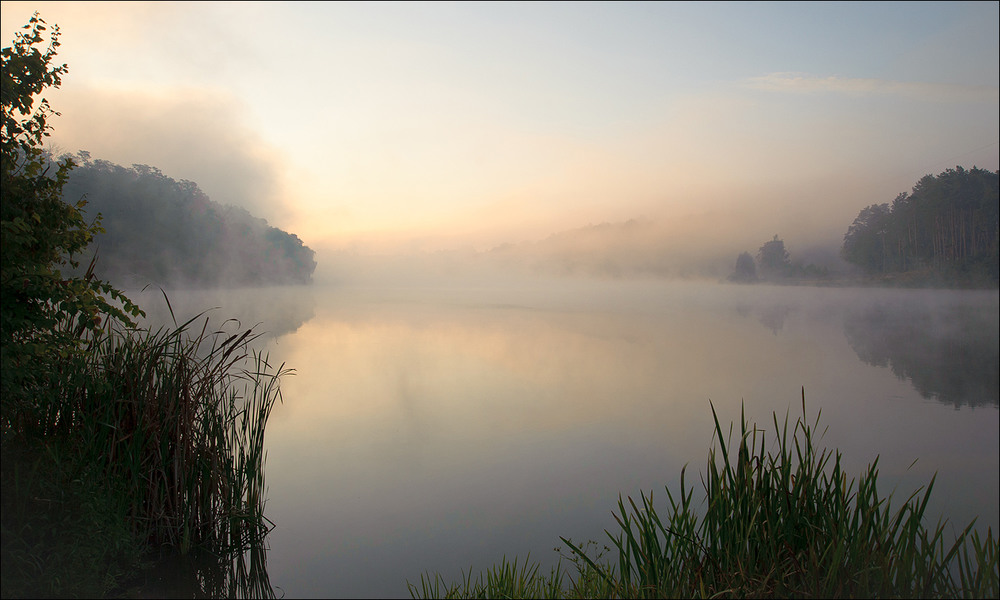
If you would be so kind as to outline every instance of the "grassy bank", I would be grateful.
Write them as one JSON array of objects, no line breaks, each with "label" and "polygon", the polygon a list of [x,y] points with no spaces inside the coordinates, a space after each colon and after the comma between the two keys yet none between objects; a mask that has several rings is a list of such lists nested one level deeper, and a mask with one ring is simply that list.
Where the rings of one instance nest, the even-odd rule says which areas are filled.
[{"label": "grassy bank", "polygon": [[423,574],[418,584],[407,584],[414,598],[485,598],[518,597],[555,598],[763,597],[776,598],[801,597],[997,598],[1000,594],[1000,550],[991,530],[982,538],[971,523],[956,535],[949,535],[946,521],[927,528],[925,511],[934,483],[933,479],[894,510],[891,497],[879,496],[877,461],[856,478],[849,479],[841,466],[841,454],[819,448],[819,416],[811,423],[806,419],[803,393],[803,415],[793,423],[774,415],[771,433],[742,419],[734,442],[732,427],[726,437],[714,411],[717,448],[711,449],[697,503],[693,488],[686,488],[682,471],[680,491],[666,490],[666,504],[658,508],[651,495],[619,500],[615,517],[620,530],[609,534],[607,550],[594,554],[597,543],[579,544],[563,539],[571,553],[550,573],[540,573],[537,564],[506,560],[473,577],[471,569],[461,582],[447,583],[438,574]]},{"label": "grassy bank", "polygon": [[189,578],[194,595],[273,597],[264,562],[263,541],[271,526],[264,515],[264,429],[272,407],[280,400],[279,379],[288,372],[252,350],[255,334],[229,321],[216,331],[204,314],[182,325],[156,330],[129,328],[116,323],[86,339],[87,351],[54,362],[56,373],[47,373],[46,386],[26,390],[17,410],[5,412],[3,435],[2,596],[129,596],[145,585],[145,569],[162,555],[214,557],[194,564]]}]

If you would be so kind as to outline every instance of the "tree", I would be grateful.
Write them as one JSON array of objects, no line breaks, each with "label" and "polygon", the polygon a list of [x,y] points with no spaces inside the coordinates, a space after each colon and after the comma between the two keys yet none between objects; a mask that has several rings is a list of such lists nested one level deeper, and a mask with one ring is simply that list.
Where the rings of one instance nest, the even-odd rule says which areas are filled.
[{"label": "tree", "polygon": [[47,47],[43,48],[47,26],[36,12],[11,45],[0,52],[2,58],[0,146],[0,226],[2,230],[2,255],[0,259],[0,340],[2,347],[4,418],[5,422],[16,399],[27,400],[43,393],[57,370],[52,361],[63,360],[82,350],[86,334],[101,328],[101,315],[129,323],[129,317],[143,313],[115,288],[92,277],[92,270],[80,277],[63,277],[60,267],[78,265],[72,258],[86,248],[95,234],[101,231],[99,219],[88,225],[81,212],[86,199],[70,204],[63,201],[61,191],[74,164],[70,159],[52,165],[42,145],[49,132],[48,118],[59,115],[40,94],[49,87],[58,88],[67,69],[65,64],[53,66],[60,29],[53,25]]},{"label": "tree", "polygon": [[[842,257],[847,261],[860,266],[867,272],[885,272],[886,268],[890,242],[887,238],[890,224],[890,209],[888,203],[870,205],[862,210],[849,228],[845,235],[841,253]],[[905,202],[905,195],[896,199],[896,203]]]},{"label": "tree", "polygon": [[761,270],[772,274],[781,273],[785,271],[790,265],[790,261],[789,254],[785,248],[784,243],[776,234],[772,240],[767,242],[760,247],[757,258]]},{"label": "tree", "polygon": [[738,256],[734,271],[729,279],[738,282],[753,282],[757,281],[756,267],[753,258],[749,252],[744,251]]},{"label": "tree", "polygon": [[64,201],[87,194],[87,211],[101,213],[104,231],[93,240],[102,257],[94,274],[118,285],[139,286],[151,283],[167,287],[178,286],[207,287],[229,285],[305,284],[310,282],[315,266],[314,253],[296,236],[269,225],[243,209],[214,202],[192,181],[174,181],[155,167],[136,164],[129,168],[77,153],[75,167],[63,191]]},{"label": "tree", "polygon": [[844,259],[861,267],[869,273],[899,273],[919,270],[927,274],[944,275],[965,281],[996,282],[1000,277],[1000,253],[998,249],[998,222],[998,173],[975,168],[967,170],[959,166],[945,171],[937,176],[925,175],[914,186],[911,193],[900,193],[891,204],[873,204],[863,209],[845,234],[841,253]]}]

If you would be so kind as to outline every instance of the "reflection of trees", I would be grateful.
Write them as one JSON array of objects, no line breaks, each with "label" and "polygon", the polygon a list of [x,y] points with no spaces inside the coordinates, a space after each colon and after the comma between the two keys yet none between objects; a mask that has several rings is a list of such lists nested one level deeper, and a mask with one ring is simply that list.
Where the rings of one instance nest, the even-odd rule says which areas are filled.
[{"label": "reflection of trees", "polygon": [[775,336],[783,329],[786,317],[793,311],[790,307],[783,305],[775,305],[764,308],[760,313],[758,319],[761,324],[770,330]]},{"label": "reflection of trees", "polygon": [[147,289],[130,295],[147,313],[146,323],[154,329],[159,326],[172,324],[171,309],[179,324],[206,310],[213,324],[217,325],[226,319],[235,319],[248,328],[257,324],[256,331],[262,334],[265,339],[273,339],[292,333],[315,316],[315,296],[310,288],[298,286],[277,286],[257,288],[166,291],[170,306],[163,299],[163,291]]},{"label": "reflection of trees", "polygon": [[894,306],[877,306],[866,311],[848,316],[843,327],[849,343],[861,360],[870,365],[890,368],[898,378],[910,380],[920,395],[956,406],[1000,406],[1000,338],[998,334],[998,316],[994,308],[983,309],[955,306],[937,309]]},{"label": "reflection of trees", "polygon": [[756,316],[759,323],[769,330],[776,336],[781,332],[784,326],[786,318],[793,312],[793,308],[787,305],[781,304],[772,304],[759,308],[752,307],[748,305],[737,305],[735,309],[736,313],[743,317],[747,317]]}]

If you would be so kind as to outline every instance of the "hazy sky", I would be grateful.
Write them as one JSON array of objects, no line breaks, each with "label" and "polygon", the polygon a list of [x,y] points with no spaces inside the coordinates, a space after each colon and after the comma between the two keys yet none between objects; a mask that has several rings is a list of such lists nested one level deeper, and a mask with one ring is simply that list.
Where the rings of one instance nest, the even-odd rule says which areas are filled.
[{"label": "hazy sky", "polygon": [[495,243],[543,238],[556,231],[644,216],[668,225],[763,241],[778,232],[787,240],[838,240],[862,207],[891,200],[924,175],[958,165],[998,169],[1000,48],[998,3],[563,3],[452,4],[24,2],[2,2],[3,45],[35,10],[62,30],[59,60],[70,65],[61,90],[47,95],[59,112],[52,141],[63,152],[83,150],[120,164],[146,163],[177,179],[192,179],[217,201],[243,205],[316,248],[488,248]]}]

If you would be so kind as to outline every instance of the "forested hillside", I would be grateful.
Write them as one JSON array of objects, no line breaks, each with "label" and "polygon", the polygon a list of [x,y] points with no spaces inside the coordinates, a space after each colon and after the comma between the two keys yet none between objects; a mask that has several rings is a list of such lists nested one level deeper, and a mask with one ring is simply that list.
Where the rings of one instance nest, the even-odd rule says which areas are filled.
[{"label": "forested hillside", "polygon": [[[63,199],[70,204],[86,197],[85,215],[90,221],[100,214],[105,232],[96,236],[90,250],[99,254],[95,272],[98,278],[129,286],[151,284],[165,286],[203,287],[310,283],[316,264],[313,251],[296,236],[271,226],[243,209],[214,202],[192,181],[175,181],[154,167],[135,165],[129,168],[80,153],[63,192]],[[89,257],[82,257],[81,263],[86,266]]]},{"label": "forested hillside", "polygon": [[863,209],[845,234],[842,253],[844,259],[861,267],[870,274],[921,274],[972,282],[997,282],[1000,278],[1000,255],[998,249],[998,173],[976,168],[968,170],[956,166],[936,176],[928,175],[920,179],[910,193],[900,193],[892,203],[874,204]]}]

